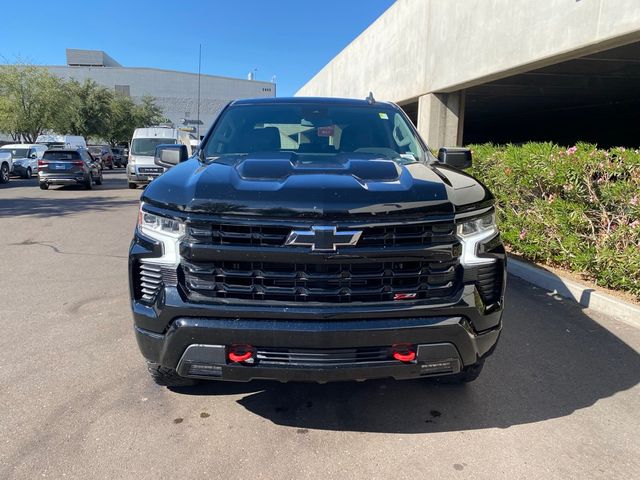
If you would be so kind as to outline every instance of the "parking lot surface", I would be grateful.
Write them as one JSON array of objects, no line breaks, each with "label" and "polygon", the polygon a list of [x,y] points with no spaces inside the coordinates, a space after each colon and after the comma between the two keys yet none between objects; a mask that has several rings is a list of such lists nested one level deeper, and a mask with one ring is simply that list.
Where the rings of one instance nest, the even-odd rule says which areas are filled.
[{"label": "parking lot surface", "polygon": [[330,384],[208,383],[196,388],[172,391],[152,384],[134,340],[128,302],[127,251],[135,221],[140,190],[128,190],[123,172],[105,172],[105,184],[90,191],[65,186],[39,191],[36,180],[13,179],[0,187],[0,433],[0,478],[134,478],[138,479],[191,478],[303,479],[308,478],[511,478],[636,478],[640,469],[640,330],[556,298],[517,279],[509,278],[503,337],[479,380],[467,386],[440,385],[429,381],[377,381]]}]

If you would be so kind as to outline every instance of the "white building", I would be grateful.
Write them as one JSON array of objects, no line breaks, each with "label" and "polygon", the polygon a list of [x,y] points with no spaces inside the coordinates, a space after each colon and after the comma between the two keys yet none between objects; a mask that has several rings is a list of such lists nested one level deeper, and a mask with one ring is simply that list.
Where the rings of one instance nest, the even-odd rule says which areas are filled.
[{"label": "white building", "polygon": [[[103,86],[129,96],[135,101],[140,101],[143,96],[153,96],[165,115],[177,126],[184,126],[184,120],[191,120],[190,124],[195,125],[198,112],[198,74],[145,67],[124,67],[104,52],[92,50],[66,49],[67,66],[49,66],[45,67],[53,74],[64,79],[74,79],[81,82],[90,79]],[[277,87],[274,83],[201,74],[200,79],[200,135],[204,134],[223,107],[232,99],[260,97],[275,97]]]}]

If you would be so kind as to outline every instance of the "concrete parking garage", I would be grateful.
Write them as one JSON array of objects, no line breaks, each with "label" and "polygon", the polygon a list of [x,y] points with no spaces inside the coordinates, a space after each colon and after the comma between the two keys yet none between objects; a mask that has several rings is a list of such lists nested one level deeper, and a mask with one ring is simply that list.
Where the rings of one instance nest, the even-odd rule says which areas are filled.
[{"label": "concrete parking garage", "polygon": [[91,191],[68,187],[40,191],[35,180],[14,180],[0,188],[0,295],[2,299],[0,349],[0,479],[64,478],[271,478],[293,479],[316,478],[634,478],[640,469],[638,446],[640,394],[640,330],[559,299],[515,278],[509,278],[503,337],[478,382],[465,386],[448,386],[422,381],[397,382],[388,380],[332,384],[212,383],[188,390],[170,390],[156,386],[147,375],[133,335],[127,288],[127,250],[136,219],[139,191],[128,190],[123,173],[106,172],[104,185]]},{"label": "concrete parking garage", "polygon": [[477,142],[521,142],[541,140],[570,145],[580,140],[606,145],[638,146],[637,124],[640,93],[640,3],[635,0],[550,0],[543,2],[524,0],[399,0],[301,88],[296,94],[364,98],[371,90],[377,98],[396,102],[404,108],[430,146],[459,145]]}]

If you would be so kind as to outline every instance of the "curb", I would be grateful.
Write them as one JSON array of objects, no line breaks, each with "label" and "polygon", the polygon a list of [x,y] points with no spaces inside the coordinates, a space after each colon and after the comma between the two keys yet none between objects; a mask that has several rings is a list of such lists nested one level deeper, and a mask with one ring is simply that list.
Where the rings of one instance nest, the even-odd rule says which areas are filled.
[{"label": "curb", "polygon": [[507,272],[539,287],[574,301],[582,306],[624,322],[640,329],[640,307],[631,304],[571,280],[560,277],[549,271],[509,257],[507,263]]}]

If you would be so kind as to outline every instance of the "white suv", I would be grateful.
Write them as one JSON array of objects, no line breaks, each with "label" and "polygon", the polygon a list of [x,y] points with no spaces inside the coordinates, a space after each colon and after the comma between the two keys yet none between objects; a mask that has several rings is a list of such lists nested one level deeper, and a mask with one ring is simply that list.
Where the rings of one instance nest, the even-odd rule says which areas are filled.
[{"label": "white suv", "polygon": [[38,160],[42,159],[43,155],[47,148],[46,145],[38,144],[11,144],[0,147],[0,152],[9,152],[11,155],[13,166],[10,170],[10,173],[26,178],[31,178],[32,174],[37,173],[38,167]]}]

